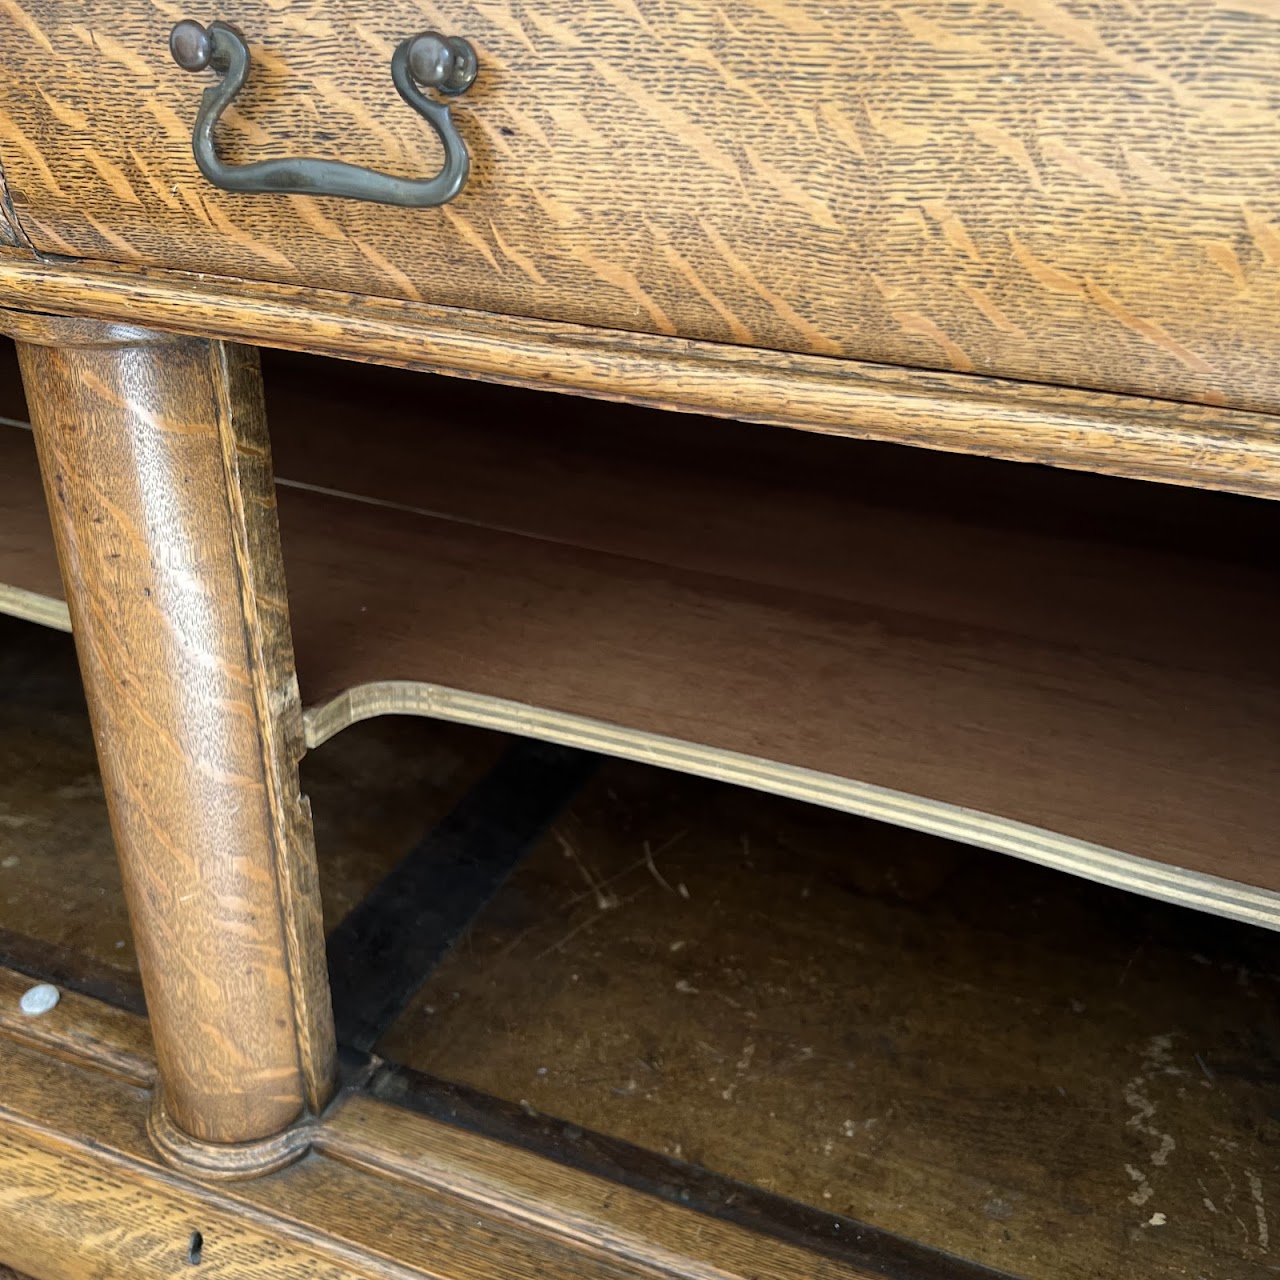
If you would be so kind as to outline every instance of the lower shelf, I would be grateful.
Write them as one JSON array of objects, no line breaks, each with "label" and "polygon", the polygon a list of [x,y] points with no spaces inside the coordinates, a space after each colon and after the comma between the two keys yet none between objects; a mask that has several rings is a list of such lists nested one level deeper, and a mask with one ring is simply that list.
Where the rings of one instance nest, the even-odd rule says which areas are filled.
[{"label": "lower shelf", "polygon": [[305,713],[307,747],[319,747],[346,726],[382,715],[415,715],[509,733],[571,746],[784,796],[1007,854],[1141,895],[1272,928],[1280,928],[1280,893],[1176,867],[991,815],[829,774],[638,731],[486,696],[419,682],[387,681],[356,686]]},{"label": "lower shelf", "polygon": [[[420,376],[285,362],[267,378],[298,670],[313,744],[355,719],[392,712],[438,716],[605,750],[935,832],[1206,910],[1280,928],[1280,870],[1272,853],[1280,815],[1280,583],[1269,567],[1272,508],[1252,500],[850,442],[449,382],[450,397],[420,395]],[[57,577],[28,433],[0,429],[0,580],[20,589],[0,609],[42,608],[54,623]]]}]

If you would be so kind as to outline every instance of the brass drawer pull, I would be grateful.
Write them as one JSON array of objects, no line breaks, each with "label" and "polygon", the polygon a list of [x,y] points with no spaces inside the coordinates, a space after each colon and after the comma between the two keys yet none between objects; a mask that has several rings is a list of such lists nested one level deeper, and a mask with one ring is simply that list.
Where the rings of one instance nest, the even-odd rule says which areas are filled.
[{"label": "brass drawer pull", "polygon": [[426,32],[402,41],[392,55],[391,76],[399,95],[430,124],[444,145],[445,163],[434,177],[423,179],[399,178],[335,160],[304,157],[272,159],[240,165],[225,165],[218,157],[212,136],[218,120],[243,87],[249,70],[249,49],[237,29],[218,20],[205,27],[190,19],[175,24],[170,35],[170,49],[177,64],[189,72],[211,67],[223,78],[204,92],[193,133],[193,150],[197,165],[207,179],[224,190],[251,193],[273,192],[336,196],[409,207],[427,207],[447,203],[459,194],[469,174],[469,153],[453,123],[448,106],[430,100],[418,88],[419,83],[451,96],[463,94],[475,80],[478,65],[474,49],[466,39]]}]

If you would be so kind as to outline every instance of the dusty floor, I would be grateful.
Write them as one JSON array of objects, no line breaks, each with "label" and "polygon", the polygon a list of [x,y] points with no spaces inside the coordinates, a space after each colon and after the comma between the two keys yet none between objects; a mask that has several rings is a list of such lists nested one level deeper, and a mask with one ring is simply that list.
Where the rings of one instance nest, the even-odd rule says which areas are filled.
[{"label": "dusty floor", "polygon": [[[1030,1278],[1253,1280],[1280,1272],[1280,951],[1273,935],[1144,901],[1002,858],[794,804],[629,765],[607,762],[432,977],[380,1047],[389,1058]],[[134,961],[68,639],[0,619],[0,929],[66,945],[127,977]],[[500,737],[421,721],[387,720],[350,729],[305,761],[331,927],[502,754]]]}]

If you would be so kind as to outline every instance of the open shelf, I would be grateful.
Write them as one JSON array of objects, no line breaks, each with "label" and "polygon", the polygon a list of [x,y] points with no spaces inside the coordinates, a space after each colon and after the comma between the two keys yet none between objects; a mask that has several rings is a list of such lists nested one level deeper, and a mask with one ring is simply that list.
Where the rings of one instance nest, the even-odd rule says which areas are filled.
[{"label": "open shelf", "polygon": [[[356,366],[269,357],[268,402],[299,674],[314,744],[362,715],[415,711],[583,745],[792,795],[1026,857],[1168,899],[1280,927],[1280,868],[1272,850],[1280,816],[1280,593],[1274,568],[1274,508],[1256,500],[849,441]],[[41,504],[29,435],[0,431],[0,579],[35,595],[57,595],[51,549],[32,540]]]}]

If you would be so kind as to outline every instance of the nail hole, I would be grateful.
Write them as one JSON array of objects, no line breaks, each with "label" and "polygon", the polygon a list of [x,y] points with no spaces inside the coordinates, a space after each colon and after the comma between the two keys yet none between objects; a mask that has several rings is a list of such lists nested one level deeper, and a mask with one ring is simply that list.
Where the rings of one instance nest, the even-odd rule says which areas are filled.
[{"label": "nail hole", "polygon": [[201,1264],[204,1243],[202,1234],[198,1231],[193,1231],[190,1237],[188,1248],[187,1260],[190,1265],[197,1265]]}]

